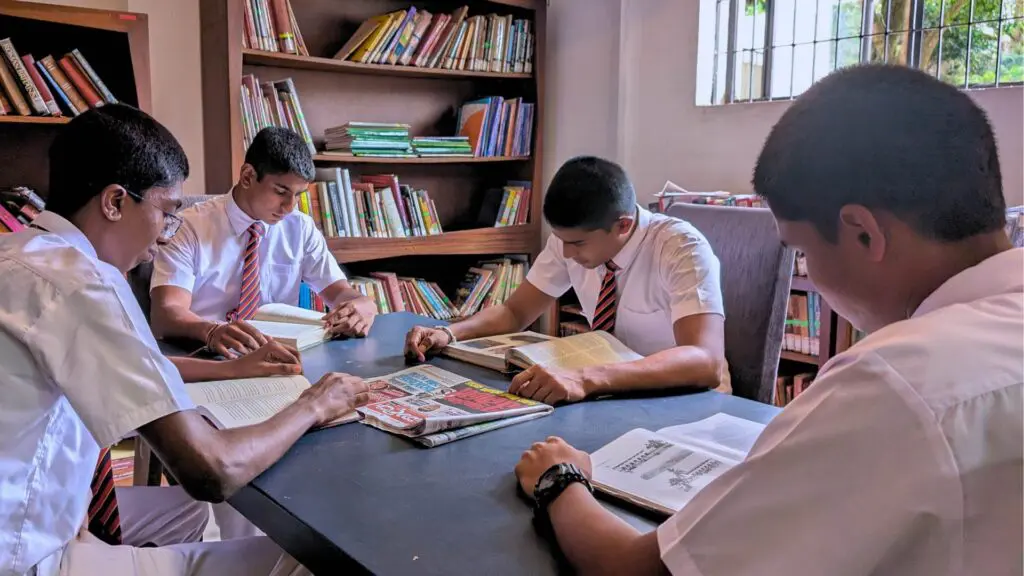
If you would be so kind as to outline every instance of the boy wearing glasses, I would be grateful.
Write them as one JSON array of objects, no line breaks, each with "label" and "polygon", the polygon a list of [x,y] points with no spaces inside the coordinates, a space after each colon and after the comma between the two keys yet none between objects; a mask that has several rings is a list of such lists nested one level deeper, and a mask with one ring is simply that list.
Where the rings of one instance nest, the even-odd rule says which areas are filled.
[{"label": "boy wearing glasses", "polygon": [[236,185],[227,193],[183,210],[181,230],[162,246],[155,258],[151,287],[153,330],[160,337],[183,337],[205,342],[210,349],[227,357],[250,353],[266,342],[266,337],[247,323],[262,303],[298,304],[301,282],[309,284],[332,310],[324,319],[335,336],[366,336],[376,313],[375,303],[352,288],[310,217],[294,209],[299,196],[316,177],[312,157],[304,140],[292,130],[274,127],[261,130],[250,145]]}]

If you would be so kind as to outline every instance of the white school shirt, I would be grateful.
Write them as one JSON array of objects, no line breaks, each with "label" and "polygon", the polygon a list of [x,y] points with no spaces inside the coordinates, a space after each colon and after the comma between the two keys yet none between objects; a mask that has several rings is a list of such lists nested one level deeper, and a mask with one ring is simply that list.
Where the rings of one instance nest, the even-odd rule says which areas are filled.
[{"label": "white school shirt", "polygon": [[1024,564],[1022,557],[1022,490],[1024,347],[1024,248],[1000,253],[946,281],[921,304],[912,317],[877,331],[829,362],[814,383],[769,424],[745,461],[705,488],[683,509],[660,526],[657,534],[663,562],[675,576],[815,575],[982,576],[1021,575]]},{"label": "white school shirt", "polygon": [[[725,316],[720,285],[720,263],[704,236],[688,222],[667,215],[652,213],[638,205],[636,227],[627,244],[611,259],[620,269],[616,276],[618,295],[614,335],[631,349],[644,356],[676,347],[673,325],[680,318],[706,312]],[[543,251],[529,270],[526,280],[547,295],[557,298],[573,287],[588,323],[592,322],[606,268],[603,264],[591,270],[564,256],[562,240],[551,234]],[[723,369],[723,382],[716,390],[727,393],[731,392],[727,369]]]},{"label": "white school shirt", "polygon": [[175,366],[161,353],[129,285],[117,269],[100,260],[87,238],[70,222],[52,212],[42,212],[34,223],[49,232],[33,228],[0,236],[0,412],[0,575],[25,573],[42,561],[50,570],[58,566],[62,550],[83,525],[90,496],[90,485],[100,447],[111,445],[135,429],[171,413],[192,407]]},{"label": "white school shirt", "polygon": [[[191,311],[206,320],[224,321],[227,314],[238,306],[241,288],[241,275],[245,248],[249,238],[248,228],[255,220],[243,212],[230,192],[196,204],[181,212],[183,224],[172,240],[160,249],[154,263],[150,289],[166,285],[180,287],[192,293]],[[261,304],[276,303],[299,305],[300,283],[305,282],[318,294],[337,281],[347,279],[327,246],[324,238],[308,215],[295,209],[274,225],[264,223],[266,232],[259,245]]]}]

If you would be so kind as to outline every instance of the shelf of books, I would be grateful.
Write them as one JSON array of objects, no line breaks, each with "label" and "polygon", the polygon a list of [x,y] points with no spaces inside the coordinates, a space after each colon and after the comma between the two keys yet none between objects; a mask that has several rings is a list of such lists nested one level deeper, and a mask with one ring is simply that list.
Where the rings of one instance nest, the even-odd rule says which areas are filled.
[{"label": "shelf of books", "polygon": [[[377,300],[380,311],[410,310],[449,320],[503,300],[524,275],[540,248],[540,200],[542,113],[545,2],[529,0],[482,1],[461,5],[445,0],[410,1],[406,0],[215,0],[201,3],[203,84],[207,190],[229,190],[241,166],[246,148],[258,131],[267,126],[287,126],[303,136],[318,168],[317,178],[300,200],[299,209],[311,216],[355,284]],[[323,307],[314,295],[305,291],[302,302],[311,308]]]}]

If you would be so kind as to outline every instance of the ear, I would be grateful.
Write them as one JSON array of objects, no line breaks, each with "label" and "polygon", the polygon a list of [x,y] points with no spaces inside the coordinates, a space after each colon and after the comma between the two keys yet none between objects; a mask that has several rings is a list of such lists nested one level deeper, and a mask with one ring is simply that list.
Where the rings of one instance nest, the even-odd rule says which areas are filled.
[{"label": "ear", "polygon": [[244,188],[251,188],[258,180],[255,168],[251,165],[246,163],[241,166],[239,177],[239,184]]},{"label": "ear", "polygon": [[632,228],[635,221],[634,217],[623,217],[616,221],[616,222],[613,226],[613,231],[619,235],[624,235],[629,233]]},{"label": "ear", "polygon": [[869,209],[860,205],[845,205],[840,209],[837,230],[838,240],[841,245],[856,246],[855,249],[864,250],[871,261],[878,262],[882,260],[885,255],[887,247],[887,236],[881,223]]},{"label": "ear", "polygon": [[124,188],[119,185],[111,184],[104,188],[99,195],[99,199],[102,215],[109,221],[114,222],[122,220],[124,203],[130,199]]}]

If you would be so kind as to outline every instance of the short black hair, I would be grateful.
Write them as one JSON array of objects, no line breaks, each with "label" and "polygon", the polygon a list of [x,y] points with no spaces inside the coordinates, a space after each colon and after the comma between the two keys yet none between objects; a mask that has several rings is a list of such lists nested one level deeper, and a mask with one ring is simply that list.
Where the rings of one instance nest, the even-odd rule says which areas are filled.
[{"label": "short black hair", "polygon": [[892,213],[928,239],[951,242],[1004,228],[1005,208],[996,142],[985,113],[963,91],[915,69],[889,65],[864,65],[839,70],[811,87],[783,115],[770,134],[757,161],[752,186],[766,200],[776,216],[784,220],[811,222],[826,240],[836,242],[839,211],[843,205],[855,204]]},{"label": "short black hair", "polygon": [[98,108],[91,109],[76,117],[59,131],[49,150],[49,189],[45,207],[68,220],[108,186],[116,184],[142,197],[153,187],[170,187],[187,179],[189,172],[188,159],[179,142],[165,127],[145,112],[124,104],[108,104]]},{"label": "short black hair", "polygon": [[614,162],[593,156],[578,156],[567,161],[557,171],[549,185],[544,199],[543,212],[545,218],[551,226],[559,228],[577,228],[587,230],[608,230],[621,217],[634,215],[636,200],[634,188],[623,168]]},{"label": "short black hair", "polygon": [[315,169],[311,152],[305,140],[293,130],[280,127],[268,127],[259,131],[248,148],[244,161],[255,169],[257,180],[262,180],[265,175],[294,174],[311,183],[315,178]]}]

